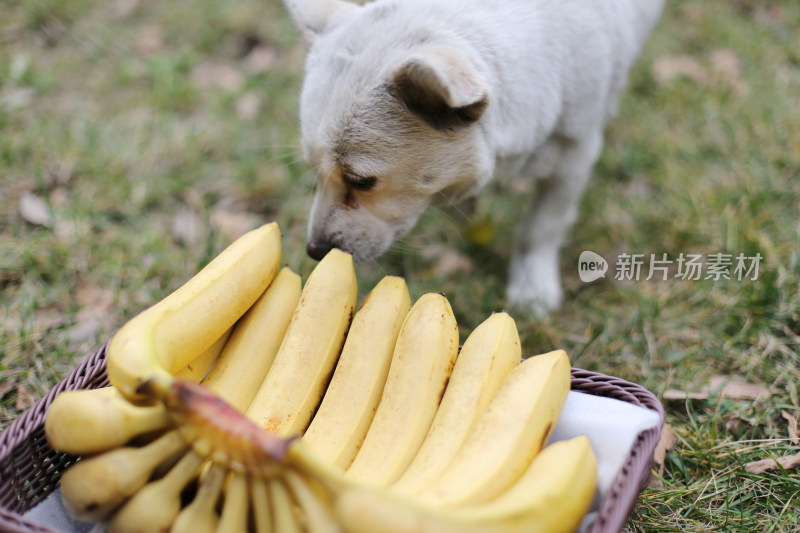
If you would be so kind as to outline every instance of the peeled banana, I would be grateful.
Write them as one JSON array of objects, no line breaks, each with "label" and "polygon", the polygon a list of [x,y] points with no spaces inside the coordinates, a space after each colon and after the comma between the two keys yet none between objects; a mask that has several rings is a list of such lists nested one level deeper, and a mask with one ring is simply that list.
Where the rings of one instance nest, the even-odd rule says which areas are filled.
[{"label": "peeled banana", "polygon": [[303,436],[303,440],[324,460],[339,468],[345,469],[350,466],[368,430],[383,390],[399,330],[411,306],[410,296],[405,282],[402,278],[387,276],[378,283],[364,301],[354,318],[333,375],[320,405],[311,423]]},{"label": "peeled banana", "polygon": [[171,380],[173,374],[179,371],[215,342],[236,322],[264,291],[277,271],[281,258],[280,231],[276,223],[271,223],[247,233],[232,243],[191,279],[173,293],[128,321],[113,337],[108,348],[107,370],[110,382],[130,399],[142,399],[137,390],[143,382],[153,379]]},{"label": "peeled banana", "polygon": [[419,298],[405,318],[398,337],[386,382],[377,410],[361,447],[347,471],[347,477],[360,482],[382,486],[390,484],[400,476],[413,459],[428,431],[443,393],[458,352],[458,331],[456,321],[449,303],[442,294],[428,293]]}]

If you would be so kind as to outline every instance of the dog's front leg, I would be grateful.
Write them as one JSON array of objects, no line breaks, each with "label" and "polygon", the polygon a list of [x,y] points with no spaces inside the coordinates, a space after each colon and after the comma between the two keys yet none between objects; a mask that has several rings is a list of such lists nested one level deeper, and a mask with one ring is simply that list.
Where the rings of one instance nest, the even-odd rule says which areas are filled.
[{"label": "dog's front leg", "polygon": [[578,141],[558,138],[548,141],[526,172],[536,176],[546,176],[539,181],[531,207],[518,226],[512,250],[507,289],[507,298],[512,305],[529,307],[538,316],[545,316],[557,308],[561,301],[562,291],[559,270],[559,251],[569,228],[577,218],[579,201],[602,146],[602,131],[597,132]]}]

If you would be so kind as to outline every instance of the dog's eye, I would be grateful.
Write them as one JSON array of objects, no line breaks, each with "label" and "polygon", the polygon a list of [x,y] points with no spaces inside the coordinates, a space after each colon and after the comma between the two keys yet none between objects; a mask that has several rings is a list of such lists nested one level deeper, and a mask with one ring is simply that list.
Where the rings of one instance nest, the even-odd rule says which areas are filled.
[{"label": "dog's eye", "polygon": [[350,173],[343,174],[343,179],[348,187],[361,191],[367,191],[373,188],[377,182],[377,178],[373,176],[360,176]]}]

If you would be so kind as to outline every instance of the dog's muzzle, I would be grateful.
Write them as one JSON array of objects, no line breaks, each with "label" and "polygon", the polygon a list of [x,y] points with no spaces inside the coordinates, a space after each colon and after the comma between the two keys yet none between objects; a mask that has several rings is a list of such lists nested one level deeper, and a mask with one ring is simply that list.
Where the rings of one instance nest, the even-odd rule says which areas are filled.
[{"label": "dog's muzzle", "polygon": [[315,260],[319,260],[323,259],[330,250],[336,246],[326,241],[317,240],[313,240],[308,242],[306,250],[308,255]]}]

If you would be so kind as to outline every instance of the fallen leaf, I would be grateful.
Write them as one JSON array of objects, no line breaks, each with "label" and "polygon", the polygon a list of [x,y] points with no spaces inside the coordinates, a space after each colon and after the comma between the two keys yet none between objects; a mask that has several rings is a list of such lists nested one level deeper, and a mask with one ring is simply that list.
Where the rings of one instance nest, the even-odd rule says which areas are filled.
[{"label": "fallen leaf", "polygon": [[715,78],[730,88],[733,93],[742,96],[747,95],[747,86],[743,79],[739,59],[735,52],[729,49],[720,49],[715,51],[711,54],[710,61],[711,69]]},{"label": "fallen leaf", "polygon": [[798,432],[798,419],[783,409],[781,412],[782,417],[787,420],[788,424],[788,434],[790,441],[794,446],[800,444],[800,435]]},{"label": "fallen leaf", "polygon": [[474,266],[472,260],[468,257],[457,252],[454,250],[450,249],[443,252],[432,268],[433,272],[438,276],[449,276],[460,272],[467,273],[471,272]]},{"label": "fallen leaf", "polygon": [[155,55],[163,49],[166,43],[164,31],[160,26],[144,26],[139,31],[134,41],[134,48],[140,55],[149,56]]},{"label": "fallen leaf", "polygon": [[272,70],[277,60],[278,55],[275,47],[267,44],[259,44],[252,48],[242,61],[242,65],[245,71],[251,74],[262,74]]},{"label": "fallen leaf", "polygon": [[24,192],[20,198],[19,205],[19,212],[21,217],[26,221],[32,224],[47,227],[52,227],[54,221],[48,205],[42,198],[30,192]]},{"label": "fallen leaf", "polygon": [[264,223],[263,218],[255,214],[246,212],[230,210],[223,208],[217,208],[211,214],[210,219],[210,223],[218,232],[228,240],[233,240],[254,228]]},{"label": "fallen leaf", "polygon": [[99,285],[93,281],[87,281],[85,280],[78,283],[76,290],[76,301],[81,308],[76,317],[77,321],[81,322],[95,318],[103,317],[113,308],[115,301],[115,296],[114,292]]},{"label": "fallen leaf", "polygon": [[[660,439],[654,450],[654,455],[653,459],[659,475],[663,476],[664,470],[664,466],[667,452],[673,449],[677,440],[671,428],[668,424],[664,424],[660,435]],[[663,488],[663,482],[658,478],[652,476],[649,486],[652,488]]]},{"label": "fallen leaf", "polygon": [[61,310],[54,306],[48,306],[37,310],[34,316],[33,325],[33,331],[34,335],[39,336],[56,327],[64,323],[66,320],[65,314]]},{"label": "fallen leaf", "polygon": [[760,474],[768,470],[778,470],[782,468],[786,470],[800,466],[800,453],[781,457],[776,460],[771,458],[752,462],[746,464],[745,469],[748,473],[755,474]]},{"label": "fallen leaf", "polygon": [[216,88],[232,92],[240,90],[245,85],[245,79],[243,74],[236,68],[230,64],[222,63],[203,62],[199,64],[192,69],[191,78],[194,84],[200,88]]},{"label": "fallen leaf", "polygon": [[15,408],[19,411],[24,411],[33,405],[37,399],[37,397],[32,389],[24,383],[19,383],[16,389],[16,397]]},{"label": "fallen leaf", "polygon": [[654,77],[659,84],[664,85],[671,83],[680,78],[685,77],[690,79],[701,85],[707,84],[709,78],[709,74],[706,68],[693,57],[686,55],[663,55],[658,57],[654,60],[651,68]]},{"label": "fallen leaf", "polygon": [[172,234],[176,241],[183,244],[192,245],[198,241],[202,223],[198,215],[192,209],[184,209],[173,216],[171,223],[171,228]]},{"label": "fallen leaf", "polygon": [[772,395],[767,388],[762,385],[751,383],[736,377],[718,375],[712,377],[707,385],[702,386],[699,390],[693,392],[676,389],[668,389],[662,394],[662,398],[666,400],[677,400],[696,399],[701,400],[716,396],[733,399],[749,399],[758,401],[768,399]]},{"label": "fallen leaf", "polygon": [[131,15],[139,4],[139,0],[115,0],[111,6],[113,13],[114,18],[121,19],[126,18]]},{"label": "fallen leaf", "polygon": [[256,91],[248,91],[237,100],[236,105],[236,113],[238,117],[244,120],[251,120],[257,117],[261,107],[261,97]]},{"label": "fallen leaf", "polygon": [[6,393],[13,389],[16,385],[16,381],[10,378],[6,378],[4,381],[0,382],[0,398],[4,397]]},{"label": "fallen leaf", "polygon": [[707,387],[712,391],[719,390],[718,395],[725,398],[738,399],[765,400],[771,396],[769,390],[763,385],[748,382],[739,378],[718,375],[711,378]]}]

